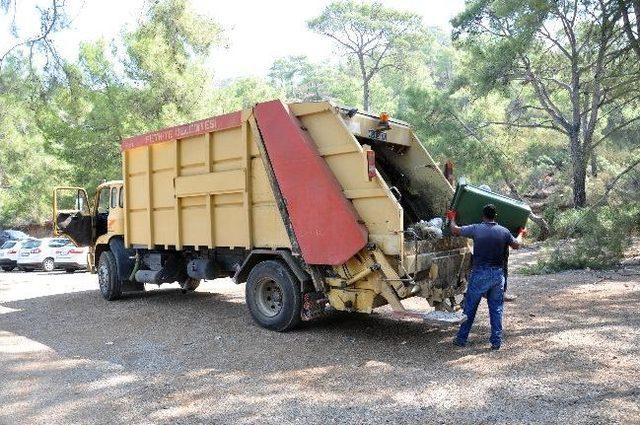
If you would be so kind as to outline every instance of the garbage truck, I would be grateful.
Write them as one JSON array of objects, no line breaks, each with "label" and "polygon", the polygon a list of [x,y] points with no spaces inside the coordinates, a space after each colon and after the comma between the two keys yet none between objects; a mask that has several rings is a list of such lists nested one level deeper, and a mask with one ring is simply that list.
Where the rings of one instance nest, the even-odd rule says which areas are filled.
[{"label": "garbage truck", "polygon": [[[329,309],[370,314],[377,307],[389,305],[394,315],[422,320],[455,323],[465,320],[458,308],[466,288],[471,256],[469,240],[448,235],[440,220],[453,200],[454,190],[408,124],[385,115],[374,115],[326,102],[288,103],[275,99],[246,109],[125,139],[121,144],[123,180],[100,183],[90,204],[85,189],[74,186],[54,189],[54,226],[56,234],[66,234],[79,245],[90,246],[90,263],[97,274],[102,297],[114,301],[130,291],[144,291],[145,285],[178,282],[184,291],[194,291],[202,280],[230,277],[237,283],[245,283],[246,304],[252,317],[260,326],[279,331],[289,330],[301,322],[319,317]],[[402,301],[411,297],[424,297],[432,308],[425,312],[406,309]]]}]

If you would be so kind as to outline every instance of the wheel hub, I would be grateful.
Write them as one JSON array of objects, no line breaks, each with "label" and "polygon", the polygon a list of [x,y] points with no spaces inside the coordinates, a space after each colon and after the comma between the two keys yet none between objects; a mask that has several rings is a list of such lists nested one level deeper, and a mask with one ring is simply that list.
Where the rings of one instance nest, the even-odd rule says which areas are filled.
[{"label": "wheel hub", "polygon": [[279,314],[283,306],[283,295],[282,288],[274,281],[270,279],[264,279],[256,285],[256,304],[261,313],[268,317],[273,317]]}]

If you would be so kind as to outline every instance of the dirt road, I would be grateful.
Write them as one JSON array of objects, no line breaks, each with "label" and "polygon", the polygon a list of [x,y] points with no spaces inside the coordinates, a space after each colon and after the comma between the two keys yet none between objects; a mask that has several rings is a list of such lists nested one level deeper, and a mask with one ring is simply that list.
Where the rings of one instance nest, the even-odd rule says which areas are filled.
[{"label": "dirt road", "polygon": [[243,288],[224,280],[206,282],[194,293],[183,295],[175,287],[151,291],[116,302],[106,302],[99,296],[95,274],[0,273],[0,424],[138,423],[151,424],[178,423],[403,423],[554,422],[579,423],[616,422],[637,423],[640,413],[640,267],[630,267],[617,273],[578,272],[536,277],[513,276],[510,287],[520,298],[506,307],[504,348],[496,353],[488,349],[488,320],[483,303],[468,348],[456,349],[451,343],[454,332],[375,316],[335,315],[291,333],[279,334],[256,327],[245,310]]}]

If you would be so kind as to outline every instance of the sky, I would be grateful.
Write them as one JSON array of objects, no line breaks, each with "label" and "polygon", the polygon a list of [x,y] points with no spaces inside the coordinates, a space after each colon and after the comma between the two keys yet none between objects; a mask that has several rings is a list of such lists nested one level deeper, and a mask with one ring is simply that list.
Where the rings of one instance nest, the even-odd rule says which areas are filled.
[{"label": "sky", "polygon": [[[306,21],[318,15],[331,0],[237,0],[233,1],[207,0],[191,0],[195,10],[214,18],[225,30],[229,45],[228,49],[217,49],[213,52],[211,63],[216,81],[249,76],[265,76],[275,58],[291,55],[306,55],[312,60],[318,62],[332,58],[333,46],[330,40],[307,29]],[[117,38],[124,26],[134,27],[141,14],[143,0],[67,0],[72,21],[71,27],[55,36],[55,42],[62,55],[71,60],[77,56],[79,42],[104,38],[108,40]],[[383,2],[385,6],[415,12],[422,16],[424,25],[438,27],[448,32],[450,28],[449,20],[463,9],[465,0],[388,0]],[[17,0],[16,20],[18,28],[24,36],[38,33],[38,16],[35,10],[35,5],[47,5],[49,0]],[[0,18],[0,54],[15,42],[8,30],[10,21],[6,15]]]}]

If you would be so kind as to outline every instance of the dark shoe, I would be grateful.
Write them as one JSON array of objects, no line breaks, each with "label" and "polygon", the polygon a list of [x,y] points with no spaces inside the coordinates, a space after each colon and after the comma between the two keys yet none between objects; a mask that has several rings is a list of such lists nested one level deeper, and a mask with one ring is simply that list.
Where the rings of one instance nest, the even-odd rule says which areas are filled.
[{"label": "dark shoe", "polygon": [[456,338],[455,340],[454,338],[453,344],[459,347],[464,347],[466,346],[466,342],[463,342],[459,340]]},{"label": "dark shoe", "polygon": [[492,343],[491,348],[491,350],[498,350],[500,349],[500,345],[493,345]]}]

